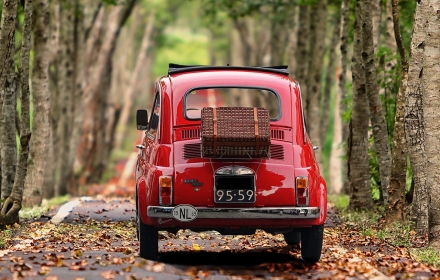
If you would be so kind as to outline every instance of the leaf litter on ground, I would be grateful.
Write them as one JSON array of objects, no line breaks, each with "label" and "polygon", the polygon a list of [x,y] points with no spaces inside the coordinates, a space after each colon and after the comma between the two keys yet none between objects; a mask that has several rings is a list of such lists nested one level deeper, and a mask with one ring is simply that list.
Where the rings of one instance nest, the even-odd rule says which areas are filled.
[{"label": "leaf litter on ground", "polygon": [[[169,266],[164,263],[144,260],[138,257],[138,243],[136,239],[136,228],[134,222],[99,222],[90,220],[77,224],[62,224],[55,225],[50,223],[32,222],[12,227],[15,233],[0,252],[0,280],[5,270],[18,278],[28,276],[47,276],[47,279],[55,279],[54,268],[59,268],[71,271],[99,270],[99,274],[105,279],[112,279],[122,275],[128,279],[140,279],[139,269],[147,272],[158,273],[168,272],[190,278],[203,278],[213,274],[234,276],[234,279],[247,279],[247,273],[255,278],[266,275],[283,279],[298,279],[301,275],[316,279],[345,279],[351,277],[368,279],[383,276],[397,279],[412,278],[425,275],[429,279],[439,279],[440,271],[437,267],[419,262],[413,256],[409,248],[392,244],[389,239],[366,234],[359,225],[341,223],[333,227],[325,227],[323,248],[321,260],[313,265],[301,261],[300,246],[287,246],[282,234],[271,234],[259,229],[252,235],[222,235],[214,231],[197,233],[189,230],[180,230],[175,234],[160,231],[161,252],[228,252],[235,254],[254,252],[262,252],[287,255],[290,259],[280,262],[266,261],[248,268],[251,272],[235,267],[216,265],[200,266],[194,265],[183,267]],[[415,232],[409,232],[413,247],[422,247],[426,245],[426,238],[416,237]]]}]

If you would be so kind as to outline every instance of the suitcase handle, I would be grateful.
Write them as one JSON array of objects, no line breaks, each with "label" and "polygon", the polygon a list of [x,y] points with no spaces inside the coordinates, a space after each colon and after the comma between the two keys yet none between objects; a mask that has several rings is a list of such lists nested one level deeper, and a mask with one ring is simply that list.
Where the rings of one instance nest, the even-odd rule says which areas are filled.
[{"label": "suitcase handle", "polygon": [[259,129],[258,118],[257,109],[258,108],[254,107],[254,125],[255,129],[256,145],[256,154],[261,154],[259,147]]},{"label": "suitcase handle", "polygon": [[218,135],[217,126],[217,119],[216,108],[213,108],[213,117],[214,131],[213,148],[214,155],[215,154],[217,154],[217,133]]}]

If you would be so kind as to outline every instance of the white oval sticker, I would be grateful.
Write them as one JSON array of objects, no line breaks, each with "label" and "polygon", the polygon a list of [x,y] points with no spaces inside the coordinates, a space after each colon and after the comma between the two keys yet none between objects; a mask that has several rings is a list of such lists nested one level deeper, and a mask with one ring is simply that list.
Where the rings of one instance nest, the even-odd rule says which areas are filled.
[{"label": "white oval sticker", "polygon": [[186,222],[190,222],[196,219],[198,214],[198,212],[196,208],[190,205],[184,204],[183,205],[179,205],[173,208],[173,209],[172,213],[174,218],[179,221]]}]

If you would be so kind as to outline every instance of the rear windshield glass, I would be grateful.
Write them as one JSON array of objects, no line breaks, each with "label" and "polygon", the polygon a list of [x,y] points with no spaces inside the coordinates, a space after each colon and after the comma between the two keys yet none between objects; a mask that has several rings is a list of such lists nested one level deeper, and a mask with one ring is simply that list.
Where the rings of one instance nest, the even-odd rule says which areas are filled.
[{"label": "rear windshield glass", "polygon": [[278,120],[281,114],[280,109],[280,104],[278,95],[273,91],[266,89],[244,88],[204,88],[202,89],[197,89],[189,91],[185,96],[184,105],[184,113],[186,118],[191,119],[200,119],[201,113],[201,109],[204,107],[261,107],[268,109],[271,120]]}]

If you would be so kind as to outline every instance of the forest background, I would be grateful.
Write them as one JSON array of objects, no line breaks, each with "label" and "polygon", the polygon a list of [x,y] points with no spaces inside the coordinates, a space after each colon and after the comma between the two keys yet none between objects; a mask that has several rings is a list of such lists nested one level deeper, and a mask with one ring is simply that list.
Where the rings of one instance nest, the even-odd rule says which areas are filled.
[{"label": "forest background", "polygon": [[[428,230],[428,215],[427,182],[413,180],[413,170],[408,163],[410,150],[406,145],[403,126],[409,123],[406,119],[410,101],[405,93],[413,55],[426,41],[414,42],[415,38],[439,18],[427,16],[438,8],[439,1],[385,0],[247,0],[151,1],[35,0],[13,1],[3,0],[2,27],[0,34],[1,139],[1,224],[17,222],[20,207],[39,205],[42,199],[66,195],[77,196],[86,193],[89,186],[107,181],[112,175],[114,162],[129,157],[140,134],[135,129],[135,109],[150,109],[154,84],[157,78],[166,74],[169,63],[208,65],[288,65],[290,75],[300,83],[311,142],[320,147],[316,154],[327,182],[329,193],[345,194],[351,209],[361,211],[379,205],[390,221],[416,217],[418,233],[426,234]],[[424,16],[428,19],[421,29],[417,24]],[[415,129],[417,136],[424,123],[419,122]],[[415,200],[417,207],[406,207]],[[403,96],[403,105],[399,105],[399,96]],[[435,223],[433,233],[439,232]],[[438,31],[431,29],[430,36]]]}]

